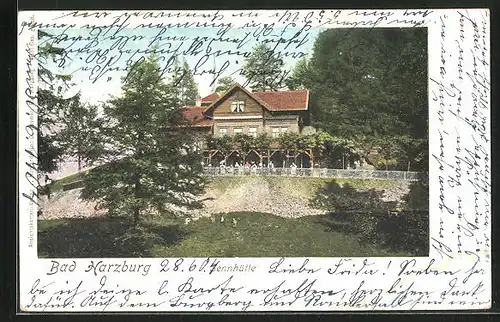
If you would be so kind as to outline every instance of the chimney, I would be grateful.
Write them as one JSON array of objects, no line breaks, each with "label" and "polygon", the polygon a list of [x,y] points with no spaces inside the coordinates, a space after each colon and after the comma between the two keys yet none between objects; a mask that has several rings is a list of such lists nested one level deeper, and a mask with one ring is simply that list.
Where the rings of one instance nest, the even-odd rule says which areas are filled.
[{"label": "chimney", "polygon": [[201,106],[201,97],[198,93],[196,97],[196,101],[195,105],[197,106]]}]

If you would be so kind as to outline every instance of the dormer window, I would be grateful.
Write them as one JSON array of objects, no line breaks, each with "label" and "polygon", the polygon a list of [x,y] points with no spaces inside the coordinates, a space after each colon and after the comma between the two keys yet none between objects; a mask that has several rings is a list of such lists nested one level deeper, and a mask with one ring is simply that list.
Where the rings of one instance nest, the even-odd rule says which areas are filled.
[{"label": "dormer window", "polygon": [[231,111],[234,113],[243,113],[244,111],[244,101],[233,101],[231,107]]}]

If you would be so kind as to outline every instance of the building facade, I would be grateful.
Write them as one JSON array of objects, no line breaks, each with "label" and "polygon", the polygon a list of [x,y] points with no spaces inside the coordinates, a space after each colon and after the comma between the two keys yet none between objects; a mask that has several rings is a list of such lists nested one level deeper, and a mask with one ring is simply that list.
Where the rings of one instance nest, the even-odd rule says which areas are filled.
[{"label": "building facade", "polygon": [[199,100],[196,106],[185,107],[184,115],[200,132],[217,137],[228,135],[234,135],[239,133],[254,136],[265,133],[272,137],[277,137],[285,132],[300,133],[309,120],[309,90],[265,92],[249,92],[239,84],[235,84],[224,93],[214,93]]}]

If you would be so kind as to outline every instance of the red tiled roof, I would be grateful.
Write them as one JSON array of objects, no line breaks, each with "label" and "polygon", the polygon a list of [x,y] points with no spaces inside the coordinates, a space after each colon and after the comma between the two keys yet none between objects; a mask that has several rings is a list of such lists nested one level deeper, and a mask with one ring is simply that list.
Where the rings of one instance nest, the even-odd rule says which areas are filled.
[{"label": "red tiled roof", "polygon": [[254,96],[265,102],[266,104],[274,110],[280,111],[291,110],[307,110],[308,108],[309,92],[306,90],[297,90],[295,91],[288,91],[266,92],[256,92],[250,93]]},{"label": "red tiled roof", "polygon": [[202,98],[201,101],[203,103],[210,103],[215,101],[219,98],[219,94],[215,92],[207,96]]},{"label": "red tiled roof", "polygon": [[[284,91],[262,92],[248,92],[248,94],[252,96],[267,108],[273,111],[302,110],[307,110],[309,101],[309,91],[305,90],[296,90],[294,91]],[[202,99],[202,103],[212,103],[221,98],[219,94],[215,92],[203,98]],[[243,89],[239,84],[235,84],[232,89],[239,87]]]},{"label": "red tiled roof", "polygon": [[213,125],[213,121],[209,119],[205,118],[204,114],[203,113],[205,109],[205,107],[199,106],[185,106],[182,112],[184,117],[184,118],[190,122],[192,122],[193,126],[209,126]]}]

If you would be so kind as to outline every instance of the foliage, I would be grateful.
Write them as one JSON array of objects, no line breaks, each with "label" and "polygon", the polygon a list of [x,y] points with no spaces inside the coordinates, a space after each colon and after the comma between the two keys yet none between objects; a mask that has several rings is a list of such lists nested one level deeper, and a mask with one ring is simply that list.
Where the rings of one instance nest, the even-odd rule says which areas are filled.
[{"label": "foliage", "polygon": [[286,132],[276,138],[272,138],[265,133],[259,135],[255,137],[240,133],[233,136],[212,137],[208,139],[208,145],[210,149],[219,150],[224,153],[228,153],[234,148],[239,148],[246,153],[252,149],[262,150],[269,149],[274,142],[280,150],[286,150],[290,152],[301,153],[311,151],[316,152],[316,162],[325,167],[336,168],[342,168],[343,164],[352,165],[361,159],[361,154],[356,143],[351,140],[333,137],[324,131],[320,131],[312,134],[304,135],[296,133]]},{"label": "foliage", "polygon": [[300,137],[300,134],[288,132],[286,132],[282,134],[275,140],[279,143],[280,148],[284,149],[285,150],[290,150],[294,151],[297,150],[298,146],[298,141]]},{"label": "foliage", "polygon": [[283,87],[281,83],[285,81],[282,78],[284,63],[282,59],[276,58],[273,50],[266,46],[266,44],[262,43],[254,47],[250,56],[245,61],[243,69],[243,74],[250,85],[251,90],[255,92],[260,91],[276,91]]},{"label": "foliage", "polygon": [[132,216],[136,225],[142,216],[155,211],[161,214],[168,214],[171,206],[191,208],[201,207],[201,203],[197,196],[203,192],[204,182],[202,175],[201,155],[194,150],[194,137],[189,128],[177,126],[174,116],[182,107],[175,84],[167,83],[162,79],[155,56],[151,56],[134,69],[133,75],[127,75],[122,86],[123,96],[111,100],[102,108],[106,123],[101,130],[100,141],[103,147],[95,157],[93,162],[101,164],[85,177],[85,185],[82,191],[82,198],[97,201],[97,207],[107,209],[110,215],[119,215]]},{"label": "foliage", "polygon": [[218,79],[217,86],[215,90],[217,92],[224,92],[228,90],[235,82],[234,78],[230,76],[225,76]]},{"label": "foliage", "polygon": [[38,82],[39,84],[37,93],[38,105],[38,170],[40,175],[49,173],[58,169],[58,163],[61,161],[65,151],[61,143],[66,137],[62,136],[59,132],[61,117],[64,105],[64,101],[63,96],[72,85],[69,81],[71,80],[71,75],[54,73],[49,66],[50,61],[55,62],[61,57],[65,55],[64,48],[57,47],[50,41],[52,36],[45,32],[40,30],[38,33],[38,52],[36,56],[38,64]]},{"label": "foliage", "polygon": [[290,77],[285,80],[286,86],[291,90],[307,89],[305,84],[309,83],[307,80],[309,76],[309,68],[307,59],[303,56],[296,64],[294,68]]},{"label": "foliage", "polygon": [[375,146],[380,156],[379,161],[374,163],[378,168],[387,170],[398,169],[410,170],[412,162],[414,167],[421,168],[425,168],[425,165],[428,161],[428,140],[421,138],[416,138],[406,135],[401,136],[389,137],[381,137],[372,141],[372,145]]},{"label": "foliage", "polygon": [[266,133],[262,133],[260,134],[254,138],[254,148],[259,149],[269,149],[272,143],[272,138]]},{"label": "foliage", "polygon": [[[428,137],[427,124],[428,105],[427,96],[427,39],[426,30],[422,29],[379,28],[371,29],[357,28],[353,29],[329,29],[320,33],[315,43],[313,55],[307,61],[303,59],[298,62],[287,84],[290,89],[307,89],[311,91],[310,103],[313,125],[324,130],[333,136],[352,139],[358,145],[357,150],[367,151],[365,144],[371,144],[382,151],[384,163],[377,166],[404,170],[408,169],[408,164],[412,164],[415,170],[426,170],[428,166],[426,155]],[[385,143],[383,147],[374,145],[375,141]],[[390,143],[387,138],[391,138],[399,142]]]},{"label": "foliage", "polygon": [[102,147],[103,142],[99,142],[99,132],[102,125],[102,119],[98,117],[98,110],[97,106],[86,104],[82,104],[80,98],[80,93],[63,102],[64,107],[61,112],[61,119],[60,123],[63,127],[59,134],[64,139],[61,143],[66,155],[72,157],[76,157],[78,165],[79,172],[82,167],[82,163],[85,164],[96,157]]},{"label": "foliage", "polygon": [[251,136],[240,133],[239,133],[232,137],[233,142],[239,147],[240,147],[243,152],[247,152],[249,151],[256,146],[254,138]]},{"label": "foliage", "polygon": [[233,142],[233,138],[229,136],[223,136],[219,137],[210,137],[208,143],[208,145],[210,149],[219,150],[226,153],[230,151],[234,144]]},{"label": "foliage", "polygon": [[172,82],[173,82],[179,92],[180,98],[180,102],[182,106],[192,106],[196,104],[196,98],[198,94],[198,90],[197,83],[195,82],[193,74],[186,60],[184,59],[181,69],[182,69],[182,73],[179,75],[174,74]]}]

